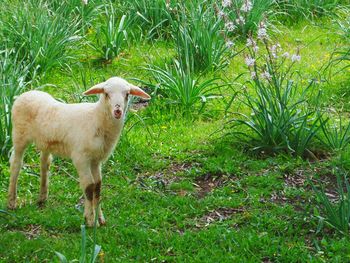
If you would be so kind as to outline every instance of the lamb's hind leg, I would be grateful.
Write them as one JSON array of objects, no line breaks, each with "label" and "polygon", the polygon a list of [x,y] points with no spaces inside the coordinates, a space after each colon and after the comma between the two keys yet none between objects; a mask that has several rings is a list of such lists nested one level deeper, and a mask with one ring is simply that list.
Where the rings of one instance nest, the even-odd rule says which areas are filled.
[{"label": "lamb's hind leg", "polygon": [[43,205],[47,199],[48,195],[48,186],[49,180],[48,175],[49,169],[51,162],[52,158],[50,154],[50,153],[43,151],[41,153],[41,167],[40,171],[41,175],[40,192],[38,203],[39,205]]},{"label": "lamb's hind leg", "polygon": [[101,164],[98,162],[94,163],[94,161],[91,165],[91,171],[95,181],[95,187],[93,199],[93,206],[95,210],[98,206],[98,220],[101,225],[103,225],[106,223],[102,210],[100,202],[101,186],[102,182],[101,169]]},{"label": "lamb's hind leg", "polygon": [[15,209],[16,207],[17,189],[17,185],[19,173],[22,165],[24,152],[25,152],[26,145],[25,143],[21,144],[17,143],[19,144],[14,143],[14,149],[11,156],[10,161],[10,178],[8,194],[8,205],[7,205],[9,209]]}]

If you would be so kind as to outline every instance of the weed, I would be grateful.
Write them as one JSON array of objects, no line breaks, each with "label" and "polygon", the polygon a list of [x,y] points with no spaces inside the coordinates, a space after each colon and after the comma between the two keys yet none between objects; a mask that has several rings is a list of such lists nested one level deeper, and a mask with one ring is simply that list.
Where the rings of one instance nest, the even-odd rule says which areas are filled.
[{"label": "weed", "polygon": [[96,44],[93,44],[94,49],[106,60],[111,60],[118,56],[127,45],[127,30],[130,26],[131,20],[127,15],[123,15],[120,19],[118,18],[114,7],[112,3],[105,6],[104,14],[105,16],[103,20],[98,26],[97,31],[95,36],[95,40]]},{"label": "weed", "polygon": [[[320,127],[320,116],[317,115],[318,107],[310,105],[307,99],[313,84],[312,80],[304,89],[300,90],[294,80],[292,79],[295,74],[292,66],[300,60],[300,55],[297,53],[291,56],[287,53],[282,54],[281,47],[277,44],[272,46],[269,42],[265,26],[261,23],[258,33],[259,42],[256,42],[252,37],[248,38],[247,44],[249,53],[245,55],[245,61],[250,71],[251,79],[248,83],[253,87],[254,95],[250,94],[247,89],[244,89],[242,103],[251,111],[250,115],[239,113],[242,118],[236,118],[229,121],[231,129],[240,126],[246,127],[251,133],[233,131],[233,134],[247,138],[248,145],[252,146],[254,150],[265,151],[270,153],[281,152],[287,152],[301,156],[305,154],[313,155],[310,150],[310,143],[316,135]],[[264,56],[258,56],[259,43],[261,43],[266,52]],[[290,58],[291,62],[286,63]]]},{"label": "weed", "polygon": [[52,12],[48,7],[46,2],[42,0],[39,1],[31,0],[21,4],[21,7],[11,5],[4,11],[7,14],[6,19],[3,23],[2,33],[5,40],[5,45],[9,48],[13,48],[18,52],[20,57],[32,66],[31,71],[31,75],[35,73],[43,75],[56,66],[60,66],[74,58],[74,50],[79,49],[78,41],[80,38],[78,30],[79,21],[76,19],[69,20],[65,19],[58,13]]},{"label": "weed", "polygon": [[338,200],[331,200],[321,183],[319,183],[319,187],[315,186],[312,182],[312,186],[317,198],[318,205],[319,211],[317,212],[318,216],[320,223],[319,227],[321,227],[324,220],[329,226],[330,226],[346,236],[349,234],[350,214],[350,185],[348,181],[347,174],[337,168],[335,171],[337,178],[337,186],[336,191],[338,195]]},{"label": "weed", "polygon": [[27,80],[29,73],[30,65],[26,64],[26,62],[20,59],[20,54],[15,52],[13,49],[7,49],[0,51],[0,160],[8,160],[8,154],[11,148],[11,135],[12,129],[11,110],[16,96],[23,92],[29,84]]},{"label": "weed", "polygon": [[211,78],[207,80],[200,80],[200,78],[195,76],[193,72],[187,67],[183,65],[179,61],[175,60],[173,66],[166,65],[164,69],[156,66],[150,66],[145,68],[151,75],[156,85],[148,84],[149,86],[153,86],[154,92],[154,96],[160,95],[165,98],[170,105],[176,105],[184,115],[188,116],[199,112],[195,108],[200,102],[202,106],[199,110],[200,113],[208,100],[217,97],[215,93],[221,85],[217,83],[218,78]]},{"label": "weed", "polygon": [[184,6],[177,20],[172,20],[171,23],[173,37],[175,41],[177,56],[182,65],[188,66],[191,71],[201,72],[221,69],[228,65],[228,60],[231,56],[233,42],[226,37],[226,33],[223,29],[222,21],[215,16],[215,11],[207,1],[199,3],[190,4],[188,8]]}]

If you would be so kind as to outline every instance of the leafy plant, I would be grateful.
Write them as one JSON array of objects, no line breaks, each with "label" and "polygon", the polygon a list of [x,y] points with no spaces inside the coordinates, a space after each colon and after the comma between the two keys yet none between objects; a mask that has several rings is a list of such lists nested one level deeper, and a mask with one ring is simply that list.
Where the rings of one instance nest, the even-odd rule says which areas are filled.
[{"label": "leafy plant", "polygon": [[[101,246],[97,245],[96,242],[96,237],[94,237],[94,241],[93,246],[94,248],[91,257],[90,261],[89,262],[87,257],[88,255],[86,244],[86,232],[85,225],[82,225],[81,227],[82,239],[82,246],[81,253],[79,261],[79,263],[84,263],[88,262],[92,263],[96,262],[97,257],[101,250]],[[66,257],[62,254],[59,252],[55,251],[55,253],[59,259],[61,263],[68,263],[68,261]],[[95,225],[94,231],[96,231],[96,227]]]},{"label": "leafy plant", "polygon": [[[311,81],[308,86],[300,90],[293,79],[295,73],[292,69],[294,64],[301,59],[298,54],[291,55],[291,63],[286,63],[289,58],[289,53],[281,54],[281,47],[278,45],[271,45],[267,39],[266,28],[261,24],[258,33],[261,42],[257,42],[252,38],[248,38],[248,53],[245,58],[247,64],[252,78],[248,83],[252,88],[253,94],[244,88],[242,102],[252,114],[237,113],[243,118],[235,118],[229,121],[229,128],[234,129],[232,133],[237,136],[245,138],[248,145],[252,146],[254,150],[266,151],[270,153],[279,152],[288,152],[292,154],[302,156],[306,154],[315,157],[310,149],[310,142],[314,139],[321,124],[321,118],[317,106],[313,106],[308,100],[313,82]],[[257,52],[258,48],[258,43],[261,43],[267,53],[263,56],[259,57]],[[242,126],[247,128],[249,133],[242,132],[242,130],[237,131],[237,126]],[[260,65],[260,58],[262,61]]]},{"label": "leafy plant", "polygon": [[344,149],[350,142],[350,123],[348,123],[344,125],[343,119],[340,114],[338,119],[334,120],[334,117],[325,119],[322,126],[321,124],[321,128],[323,136],[323,137],[320,138],[323,143],[329,148],[334,151],[339,151]]},{"label": "leafy plant", "polygon": [[[341,8],[341,13],[340,17],[336,21],[339,27],[341,33],[345,41],[349,43],[350,39],[350,9],[348,8],[343,8],[342,10]],[[339,48],[339,49],[335,51],[335,56],[336,55],[331,62],[331,63],[346,62],[350,62],[350,45],[346,45],[342,48]],[[344,69],[350,67],[349,63],[342,68]]]},{"label": "leafy plant", "polygon": [[89,0],[88,4],[84,4],[82,0],[51,0],[46,2],[49,8],[54,12],[60,14],[61,18],[69,21],[73,20],[77,20],[77,26],[82,36],[85,36],[86,32],[89,28],[93,26],[94,21],[98,18],[101,9],[104,5],[102,0]]},{"label": "leafy plant", "polygon": [[225,23],[226,30],[232,35],[241,37],[245,37],[251,32],[255,32],[257,29],[261,21],[266,20],[266,18],[271,18],[274,13],[271,8],[275,2],[272,0],[257,0],[253,1],[249,0],[226,0],[221,2],[221,5],[216,6],[217,11],[217,15],[222,18]]},{"label": "leafy plant", "polygon": [[78,40],[80,39],[78,29],[79,21],[75,19],[68,20],[63,18],[60,13],[52,12],[48,7],[46,2],[42,0],[32,0],[21,3],[20,7],[17,5],[10,5],[3,11],[7,13],[7,20],[3,22],[2,34],[4,38],[6,47],[13,48],[19,53],[19,56],[32,65],[31,73],[35,72],[39,74],[44,74],[54,67],[63,65],[74,57],[74,51],[79,47]]},{"label": "leafy plant", "polygon": [[[93,248],[90,260],[88,260],[87,241],[86,243],[87,239],[86,229],[85,225],[81,225],[81,252],[80,256],[79,263],[84,263],[88,262],[92,263],[96,262],[97,257],[99,254],[101,250],[101,246],[97,244],[97,235],[96,237],[97,231],[98,211],[99,204],[96,208],[96,213],[94,222],[93,235]],[[59,259],[61,263],[66,263],[68,262],[66,258],[62,253],[55,251],[55,253]],[[72,261],[70,262],[75,262],[76,260]]]},{"label": "leafy plant", "polygon": [[83,93],[100,81],[95,81],[97,80],[93,78],[93,69],[90,67],[83,66],[82,64],[78,63],[77,65],[79,70],[77,72],[72,69],[68,67],[69,71],[70,78],[72,79],[73,85],[73,89],[70,88],[67,92],[72,97],[73,101],[77,103],[86,102],[95,102],[97,98],[94,96],[84,96]]},{"label": "leafy plant", "polygon": [[151,1],[145,0],[126,0],[124,4],[127,9],[131,13],[135,15],[135,24],[139,26],[142,32],[145,32],[147,38],[151,39],[163,37],[166,38],[169,36],[169,28],[171,19],[177,11],[178,1],[170,0],[155,0]]},{"label": "leafy plant", "polygon": [[7,49],[0,51],[0,160],[8,160],[8,154],[11,148],[11,133],[12,131],[11,110],[16,96],[23,92],[29,84],[27,80],[30,73],[29,69],[32,68],[26,62],[20,59],[20,52],[16,52],[12,49]]},{"label": "leafy plant", "polygon": [[180,12],[179,19],[171,21],[173,38],[175,39],[176,49],[178,60],[180,60],[182,65],[189,66],[190,70],[198,72],[221,69],[228,65],[228,59],[230,56],[230,49],[233,44],[226,36],[225,32],[222,28],[222,21],[215,16],[215,11],[207,0],[197,4],[190,4],[188,8],[182,7],[185,9]]},{"label": "leafy plant", "polygon": [[120,54],[125,47],[127,43],[127,30],[130,25],[131,21],[126,15],[121,16],[121,19],[118,18],[114,7],[112,3],[105,6],[104,14],[105,16],[103,20],[98,26],[95,38],[96,44],[93,45],[96,51],[98,51],[105,60],[111,60]]},{"label": "leafy plant", "polygon": [[324,186],[320,182],[318,186],[311,182],[313,190],[316,194],[318,207],[320,211],[321,215],[319,215],[320,223],[325,222],[330,226],[338,231],[344,235],[349,235],[350,211],[350,185],[348,181],[347,174],[343,171],[335,170],[337,178],[337,184],[336,191],[338,196],[337,200],[332,200],[326,192]]},{"label": "leafy plant", "polygon": [[213,92],[221,86],[216,82],[217,78],[211,78],[207,80],[200,80],[200,78],[195,76],[193,72],[187,67],[183,65],[179,61],[175,60],[173,66],[165,65],[165,69],[155,66],[150,66],[145,69],[151,74],[156,85],[148,84],[149,86],[153,86],[154,90],[154,96],[160,95],[165,98],[169,104],[177,106],[184,115],[190,115],[195,112],[195,107],[198,103],[202,103],[202,106],[200,110],[202,110],[206,102],[210,99],[216,97]]},{"label": "leafy plant", "polygon": [[344,1],[340,0],[277,0],[278,9],[284,14],[282,19],[287,19],[287,21],[292,22],[299,21],[303,19],[313,19],[313,18],[331,14],[330,10],[331,11],[338,7]]}]

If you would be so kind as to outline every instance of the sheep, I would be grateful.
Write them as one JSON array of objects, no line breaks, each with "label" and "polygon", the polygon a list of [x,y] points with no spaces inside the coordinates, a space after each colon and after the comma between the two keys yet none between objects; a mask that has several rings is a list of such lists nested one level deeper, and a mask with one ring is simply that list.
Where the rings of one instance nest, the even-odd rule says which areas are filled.
[{"label": "sheep", "polygon": [[85,197],[84,217],[88,226],[94,226],[95,210],[98,205],[98,222],[101,226],[106,223],[99,204],[102,178],[101,171],[101,165],[110,155],[118,142],[123,126],[123,120],[129,95],[150,99],[149,95],[139,88],[118,77],[112,77],[106,81],[96,85],[84,92],[84,95],[100,94],[99,100],[95,103],[66,104],[55,100],[50,94],[40,91],[29,91],[22,94],[16,99],[12,109],[12,117],[13,129],[12,133],[13,149],[10,160],[10,179],[8,197],[8,209],[16,209],[17,187],[18,176],[23,160],[23,155],[28,144],[34,143],[41,152],[40,162],[41,160],[40,173],[41,179],[38,203],[43,204],[48,196],[48,172],[51,160],[51,154],[72,159],[79,176],[79,181]]}]

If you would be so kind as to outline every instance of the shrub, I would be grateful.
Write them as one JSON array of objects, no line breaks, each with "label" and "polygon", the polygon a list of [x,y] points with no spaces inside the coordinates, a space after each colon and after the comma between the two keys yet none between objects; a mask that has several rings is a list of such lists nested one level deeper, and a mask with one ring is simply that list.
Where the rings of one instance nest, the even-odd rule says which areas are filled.
[{"label": "shrub", "polygon": [[294,23],[303,19],[311,19],[329,14],[331,14],[330,11],[332,11],[340,5],[344,1],[340,0],[278,0],[277,2],[279,10],[284,14],[281,18]]},{"label": "shrub", "polygon": [[94,49],[106,60],[111,60],[120,54],[123,49],[127,46],[127,29],[129,28],[131,21],[126,15],[121,16],[121,19],[118,18],[114,7],[112,3],[105,6],[104,14],[104,18],[98,25],[96,34],[95,39],[96,44],[93,45]]},{"label": "shrub", "polygon": [[25,80],[28,78],[30,66],[26,64],[23,60],[20,60],[20,52],[16,53],[13,49],[7,49],[0,51],[0,160],[8,160],[8,154],[11,148],[11,134],[12,128],[11,115],[11,111],[14,100],[16,96],[25,90],[29,83]]},{"label": "shrub", "polygon": [[151,0],[153,1],[145,0],[128,0],[123,2],[129,12],[135,16],[135,24],[139,26],[142,32],[146,32],[145,33],[148,39],[161,38],[161,37],[166,38],[169,36],[169,29],[170,21],[173,16],[177,11],[178,1],[172,0]]},{"label": "shrub", "polygon": [[[235,135],[246,139],[245,142],[255,150],[266,151],[270,153],[281,152],[287,152],[298,156],[308,155],[315,157],[310,149],[310,143],[314,138],[320,127],[321,114],[318,114],[317,100],[318,100],[316,95],[316,107],[311,103],[308,98],[311,94],[312,80],[306,87],[301,90],[298,86],[294,79],[295,73],[292,66],[300,60],[298,53],[291,56],[287,53],[282,54],[281,46],[271,44],[267,37],[265,25],[261,23],[258,33],[259,41],[257,42],[251,37],[247,41],[248,52],[245,56],[245,61],[250,71],[251,79],[248,83],[252,88],[252,93],[244,88],[243,95],[243,103],[252,114],[239,114],[242,118],[236,118],[229,121],[229,127],[235,129],[239,126],[243,126],[248,129],[248,133],[233,131]],[[267,54],[259,56],[257,51],[259,42]]]},{"label": "shrub", "polygon": [[50,10],[60,15],[61,19],[65,19],[69,22],[73,20],[77,21],[77,27],[81,33],[82,36],[84,36],[87,29],[91,27],[98,16],[99,16],[101,7],[104,7],[103,0],[89,0],[88,4],[84,4],[82,0],[53,0],[49,1],[45,0]]},{"label": "shrub", "polygon": [[225,23],[226,30],[230,32],[233,36],[245,37],[251,32],[255,32],[259,23],[272,15],[272,6],[274,2],[273,0],[253,0],[255,1],[247,0],[223,0],[220,5],[216,7],[217,11],[217,15],[223,19]]},{"label": "shrub", "polygon": [[215,97],[214,91],[218,89],[221,86],[216,82],[217,78],[211,78],[207,80],[200,80],[200,78],[195,76],[188,66],[182,65],[180,61],[175,60],[173,66],[165,65],[165,69],[155,66],[150,66],[145,69],[152,75],[153,81],[158,84],[147,84],[154,89],[154,96],[159,95],[165,98],[168,105],[175,105],[177,109],[179,109],[182,114],[186,116],[190,116],[196,112],[196,106],[200,103],[202,103],[202,107],[198,110],[201,111],[208,100]]},{"label": "shrub", "polygon": [[79,40],[78,29],[79,22],[75,19],[69,20],[64,18],[57,12],[53,12],[48,7],[46,2],[42,0],[32,0],[21,3],[20,7],[17,5],[9,5],[4,12],[6,12],[6,19],[3,23],[2,36],[5,40],[4,43],[7,47],[14,48],[24,60],[33,65],[31,73],[35,72],[40,74],[44,74],[51,69],[57,66],[60,66],[72,59],[73,59],[74,50],[78,48],[77,40]]},{"label": "shrub", "polygon": [[230,49],[233,44],[234,43],[227,38],[226,33],[223,29],[222,21],[216,17],[214,10],[208,1],[204,1],[197,4],[190,4],[188,8],[184,7],[177,19],[171,21],[172,27],[172,34],[175,41],[177,57],[183,65],[188,65],[191,71],[201,72],[211,70],[223,69],[228,63],[228,59],[230,56]]}]

